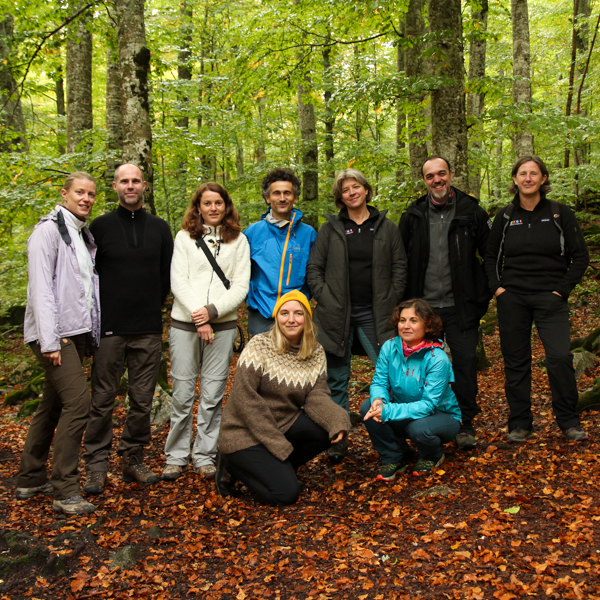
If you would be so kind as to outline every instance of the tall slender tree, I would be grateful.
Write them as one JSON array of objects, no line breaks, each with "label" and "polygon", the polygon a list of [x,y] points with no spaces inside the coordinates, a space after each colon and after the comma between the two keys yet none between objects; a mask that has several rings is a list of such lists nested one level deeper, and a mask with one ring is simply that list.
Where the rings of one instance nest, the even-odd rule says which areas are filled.
[{"label": "tall slender tree", "polygon": [[64,82],[62,66],[58,66],[55,81],[55,87],[56,105],[58,121],[57,132],[57,148],[60,155],[64,154],[66,150],[64,143],[65,139],[64,121],[66,117],[66,111],[64,85]]},{"label": "tall slender tree", "polygon": [[435,42],[436,51],[433,58],[433,67],[435,75],[446,80],[432,92],[431,112],[432,142],[433,153],[444,156],[451,162],[456,186],[464,190],[468,190],[467,151],[467,130],[465,104],[464,66],[462,40],[462,17],[460,0],[428,0],[428,15],[431,32],[437,35]]},{"label": "tall slender tree", "polygon": [[[481,88],[481,82],[485,75],[486,61],[486,38],[488,14],[488,0],[479,0],[481,5],[473,9],[472,17],[474,33],[470,44],[469,59],[469,70],[468,75],[470,92],[467,98],[467,114],[471,127],[478,131],[477,125],[483,112],[485,94]],[[481,182],[481,168],[476,155],[469,163],[469,188],[472,195],[479,198]],[[475,135],[470,143],[471,148],[475,154],[481,150],[482,144],[479,135]]]},{"label": "tall slender tree", "polygon": [[534,142],[533,133],[529,127],[529,120],[531,113],[532,94],[531,89],[531,58],[528,4],[527,0],[511,0],[511,7],[513,42],[513,101],[518,112],[518,116],[514,123],[513,147],[516,158],[534,153]]},{"label": "tall slender tree", "polygon": [[154,201],[154,175],[152,159],[152,133],[149,109],[148,80],[150,65],[150,51],[146,44],[144,9],[144,0],[116,0],[118,27],[118,42],[121,67],[122,85],[123,161],[136,164],[143,170],[147,184],[144,203],[151,213],[156,213]]},{"label": "tall slender tree", "polygon": [[106,151],[107,149],[105,168],[105,198],[107,203],[117,203],[117,196],[112,186],[116,166],[122,161],[123,143],[122,112],[121,91],[122,87],[121,74],[117,44],[116,24],[113,20],[109,26],[108,33],[106,84],[106,100],[105,104],[106,112],[105,120],[106,124]]},{"label": "tall slender tree", "polygon": [[67,45],[66,73],[67,77],[67,152],[72,153],[85,150],[92,151],[93,141],[91,135],[93,124],[92,93],[92,35],[87,26],[91,14],[87,12],[78,17],[69,27]]},{"label": "tall slender tree", "polygon": [[0,17],[0,123],[4,131],[0,138],[0,151],[10,151],[14,149],[23,152],[28,151],[28,143],[25,136],[26,132],[19,89],[14,78],[12,68],[11,46],[14,30],[14,19],[12,15],[7,13]]}]

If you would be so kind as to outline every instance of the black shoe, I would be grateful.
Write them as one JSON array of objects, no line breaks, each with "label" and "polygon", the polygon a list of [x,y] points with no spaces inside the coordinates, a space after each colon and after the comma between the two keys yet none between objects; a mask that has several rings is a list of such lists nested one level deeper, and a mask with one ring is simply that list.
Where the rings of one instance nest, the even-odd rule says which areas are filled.
[{"label": "black shoe", "polygon": [[217,451],[216,467],[216,471],[214,475],[214,481],[217,492],[223,497],[228,497],[230,496],[235,497],[239,496],[239,492],[235,487],[235,482],[231,476],[227,469],[227,457],[222,453]]},{"label": "black shoe", "polygon": [[107,473],[103,471],[88,471],[86,483],[84,489],[84,493],[87,495],[97,495],[102,493],[107,483]]},{"label": "black shoe", "polygon": [[341,439],[341,441],[331,445],[327,452],[328,458],[332,464],[337,464],[341,462],[348,452],[348,442],[347,438]]}]

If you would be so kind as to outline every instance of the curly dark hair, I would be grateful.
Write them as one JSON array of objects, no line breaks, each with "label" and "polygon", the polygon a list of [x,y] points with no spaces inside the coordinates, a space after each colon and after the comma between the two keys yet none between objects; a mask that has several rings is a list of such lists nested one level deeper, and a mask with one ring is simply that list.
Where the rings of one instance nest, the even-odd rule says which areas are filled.
[{"label": "curly dark hair", "polygon": [[200,185],[194,193],[184,215],[182,223],[182,229],[188,232],[192,239],[197,239],[204,234],[204,225],[199,206],[202,196],[205,191],[212,191],[218,193],[225,202],[225,213],[221,225],[221,237],[224,243],[228,243],[234,241],[239,235],[241,231],[241,224],[239,215],[233,204],[233,202],[226,189],[216,182],[207,182]]},{"label": "curly dark hair", "polygon": [[297,175],[290,168],[276,168],[266,174],[261,183],[261,191],[264,198],[267,199],[270,194],[270,188],[271,184],[277,181],[286,181],[292,183],[294,195],[296,199],[300,196],[301,188],[301,182]]},{"label": "curly dark hair", "polygon": [[[527,162],[534,162],[539,168],[542,176],[546,176],[546,180],[541,186],[539,191],[543,195],[547,194],[551,189],[549,174],[548,168],[542,159],[536,155],[529,155],[519,158],[513,165],[511,172],[511,177],[515,177],[517,174],[521,166]],[[517,185],[513,182],[508,188],[509,193],[516,195],[519,191]]]},{"label": "curly dark hair", "polygon": [[443,331],[443,327],[441,319],[435,312],[432,306],[425,299],[411,299],[401,303],[394,309],[391,320],[396,333],[402,311],[405,309],[413,308],[418,317],[425,323],[425,339],[430,340],[439,340]]}]

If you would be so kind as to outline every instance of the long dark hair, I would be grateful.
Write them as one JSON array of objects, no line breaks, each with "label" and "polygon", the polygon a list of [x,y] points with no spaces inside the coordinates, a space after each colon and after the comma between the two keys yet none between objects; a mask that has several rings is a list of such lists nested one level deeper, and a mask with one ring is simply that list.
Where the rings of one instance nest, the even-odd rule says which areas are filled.
[{"label": "long dark hair", "polygon": [[443,331],[443,327],[441,319],[435,312],[432,306],[425,299],[410,299],[399,304],[394,310],[392,316],[392,323],[396,332],[402,311],[405,309],[413,308],[418,317],[424,322],[425,328],[425,339],[430,340],[439,340]]},{"label": "long dark hair", "polygon": [[200,185],[194,193],[184,215],[182,223],[182,229],[188,232],[192,239],[197,239],[202,236],[205,232],[203,219],[199,210],[199,206],[202,196],[205,191],[212,191],[218,193],[225,203],[225,213],[222,221],[220,234],[224,243],[228,243],[236,240],[241,231],[241,224],[239,215],[233,204],[233,202],[226,189],[216,182],[207,182]]}]

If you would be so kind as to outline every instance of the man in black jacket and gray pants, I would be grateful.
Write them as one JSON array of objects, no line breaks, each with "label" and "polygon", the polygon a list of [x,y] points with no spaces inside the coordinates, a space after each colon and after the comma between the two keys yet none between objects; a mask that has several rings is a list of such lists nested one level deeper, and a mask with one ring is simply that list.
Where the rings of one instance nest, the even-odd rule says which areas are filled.
[{"label": "man in black jacket and gray pants", "polygon": [[129,408],[117,452],[122,458],[123,481],[146,485],[158,482],[161,478],[144,465],[143,450],[151,441],[150,413],[161,361],[162,307],[170,288],[170,264],[173,251],[173,240],[169,226],[164,220],[148,213],[141,207],[146,186],[141,169],[134,164],[123,164],[116,169],[113,186],[120,201],[117,209],[95,219],[90,227],[98,246],[96,265],[99,276],[101,319],[101,341],[95,355],[92,372],[92,404],[84,440],[87,479],[84,491],[88,494],[100,494],[106,485],[113,434],[112,415],[121,377],[126,363],[129,377]]},{"label": "man in black jacket and gray pants", "polygon": [[411,204],[402,216],[399,225],[408,260],[408,278],[405,298],[424,298],[432,305],[442,320],[446,339],[452,355],[455,382],[453,386],[462,414],[462,423],[456,442],[460,449],[471,449],[476,445],[475,432],[472,421],[480,409],[477,404],[477,363],[476,352],[479,322],[487,309],[490,296],[482,264],[491,225],[488,215],[479,205],[478,200],[451,186],[452,174],[450,165],[444,157],[432,156],[422,165],[422,176],[429,193]]}]

